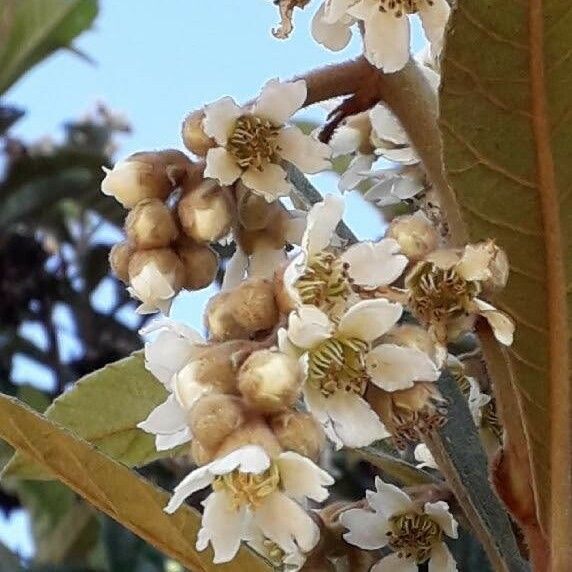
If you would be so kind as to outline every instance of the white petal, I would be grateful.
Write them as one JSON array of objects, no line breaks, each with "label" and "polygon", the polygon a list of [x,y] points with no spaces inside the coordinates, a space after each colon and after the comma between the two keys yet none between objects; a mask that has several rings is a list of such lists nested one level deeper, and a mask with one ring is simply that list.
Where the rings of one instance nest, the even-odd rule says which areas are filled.
[{"label": "white petal", "polygon": [[206,134],[210,137],[214,138],[217,143],[222,146],[226,145],[227,141],[234,129],[235,123],[237,118],[245,113],[234,101],[231,97],[226,96],[211,104],[205,106],[205,115],[202,126]]},{"label": "white petal", "polygon": [[415,348],[399,346],[392,344],[382,344],[369,351],[366,357],[366,366],[372,382],[377,386],[387,391],[394,391],[406,389],[413,386],[415,381],[435,381],[439,376],[439,371],[427,354]]},{"label": "white petal", "polygon": [[290,211],[290,218],[286,224],[285,240],[291,244],[297,245],[301,244],[303,235],[306,227],[306,214],[299,211]]},{"label": "white petal", "polygon": [[405,176],[394,178],[391,193],[400,200],[406,200],[414,197],[425,189],[424,180]]},{"label": "white petal", "polygon": [[345,447],[355,448],[367,446],[376,441],[390,436],[377,414],[373,411],[368,403],[358,395],[352,392],[338,391],[326,398],[326,410],[336,434]]},{"label": "white petal", "polygon": [[425,34],[431,45],[431,52],[434,57],[438,56],[441,50],[445,28],[450,12],[450,7],[447,0],[434,0],[431,5],[427,2],[420,3],[419,10],[419,14]]},{"label": "white petal", "polygon": [[271,279],[274,275],[275,272],[287,259],[284,249],[277,249],[265,247],[261,247],[256,249],[250,257],[249,269],[248,273],[249,277],[257,277]]},{"label": "white petal", "polygon": [[190,495],[197,491],[207,487],[213,482],[213,476],[209,470],[209,466],[205,465],[194,470],[181,481],[175,488],[172,496],[164,511],[170,514],[174,513]]},{"label": "white petal", "polygon": [[206,167],[204,173],[205,178],[212,178],[218,180],[221,185],[229,185],[235,182],[242,174],[242,170],[230,153],[225,149],[221,147],[216,147],[208,150],[206,157]]},{"label": "white petal", "polygon": [[479,299],[475,299],[475,302],[479,310],[479,313],[487,320],[493,331],[495,338],[501,343],[509,347],[513,343],[513,339],[515,328],[514,322],[507,315],[493,307],[493,306]]},{"label": "white petal", "polygon": [[334,132],[329,142],[329,145],[332,150],[333,157],[351,154],[357,152],[362,143],[363,137],[362,132],[357,128],[347,125],[340,125]]},{"label": "white petal", "polygon": [[333,422],[328,413],[328,399],[316,388],[308,384],[304,384],[303,391],[304,401],[307,408],[322,426],[328,441],[329,439],[338,451],[345,445],[336,432],[334,426]]},{"label": "white petal", "polygon": [[307,258],[304,252],[301,252],[292,259],[285,269],[283,277],[283,282],[286,292],[295,306],[301,306],[303,303],[301,299],[300,294],[295,286],[296,281],[303,275],[306,270],[306,260]]},{"label": "white petal", "polygon": [[157,451],[164,451],[172,449],[191,441],[192,437],[191,430],[188,427],[178,432],[168,435],[157,434],[155,438],[155,446]]},{"label": "white petal", "polygon": [[456,572],[457,568],[456,563],[451,553],[445,543],[442,542],[431,550],[431,557],[428,564],[428,572]]},{"label": "white petal", "polygon": [[407,135],[401,124],[394,114],[383,104],[379,104],[370,110],[369,115],[374,131],[379,138],[393,143],[397,145],[409,145],[409,140]]},{"label": "white petal", "polygon": [[256,102],[252,111],[253,114],[270,120],[274,125],[279,126],[285,124],[295,112],[299,110],[305,102],[307,94],[306,84],[304,80],[299,80],[291,82],[281,82],[276,79],[272,79],[263,88],[261,94]]},{"label": "white petal", "polygon": [[141,314],[152,313],[158,309],[167,314],[172,298],[176,293],[172,283],[174,276],[163,274],[158,268],[154,261],[145,264],[139,273],[131,281],[131,287],[127,289],[131,295],[141,300],[142,304],[137,310]]},{"label": "white petal", "polygon": [[400,558],[397,553],[393,553],[383,558],[371,568],[370,572],[418,572],[418,567],[414,560],[404,558]]},{"label": "white petal", "polygon": [[351,509],[343,512],[340,517],[341,524],[349,530],[342,537],[349,543],[365,550],[374,550],[382,548],[387,545],[389,525],[388,521],[380,517],[377,513],[361,509]]},{"label": "white petal", "polygon": [[348,11],[351,6],[356,3],[356,0],[326,0],[323,5],[325,12],[325,17],[328,22],[332,23],[344,18]]},{"label": "white petal", "polygon": [[196,401],[213,390],[212,386],[197,382],[195,374],[197,366],[197,362],[191,361],[176,374],[173,379],[173,391],[182,410],[188,412],[192,409]]},{"label": "white petal", "polygon": [[374,202],[380,206],[388,206],[400,203],[400,199],[393,194],[392,191],[396,178],[390,176],[389,178],[381,180],[369,189],[364,196],[367,201]]},{"label": "white petal", "polygon": [[168,435],[184,430],[187,426],[185,413],[177,401],[174,395],[171,394],[162,404],[153,409],[145,421],[138,424],[137,427],[149,433]]},{"label": "white petal", "polygon": [[492,252],[482,244],[470,244],[465,247],[462,257],[456,266],[456,271],[466,280],[472,281],[475,280],[488,280],[491,276],[491,272],[489,266],[492,260]]},{"label": "white petal", "polygon": [[458,524],[452,515],[449,509],[449,505],[444,501],[438,501],[433,503],[425,503],[424,508],[425,513],[431,517],[443,530],[450,538],[458,538]]},{"label": "white petal", "polygon": [[229,473],[236,469],[243,473],[248,473],[259,474],[267,470],[270,466],[270,459],[267,453],[261,446],[255,445],[246,445],[221,458],[217,459],[206,466],[213,475],[221,475]]},{"label": "white petal", "polygon": [[420,464],[416,464],[418,468],[424,468],[426,467],[438,470],[439,468],[435,460],[428,447],[424,443],[420,443],[415,447],[414,452],[414,456],[416,460]]},{"label": "white petal", "polygon": [[339,51],[345,48],[348,44],[351,38],[352,34],[350,27],[346,21],[337,21],[333,23],[328,23],[324,16],[324,6],[322,5],[315,14],[312,20],[311,29],[312,36],[316,42],[333,51]]},{"label": "white petal", "polygon": [[279,133],[277,140],[280,156],[293,164],[304,173],[315,174],[331,166],[329,159],[331,155],[331,150],[329,146],[308,135],[305,135],[297,126],[292,126],[281,129]]},{"label": "white petal", "polygon": [[309,256],[319,252],[329,245],[335,230],[342,217],[344,209],[344,200],[333,195],[329,194],[320,202],[314,205],[309,212],[307,218],[307,228],[302,240],[302,246]]},{"label": "white petal", "polygon": [[352,160],[346,170],[339,179],[338,187],[342,192],[356,188],[360,183],[369,177],[369,172],[376,158],[375,155],[365,154],[358,153]]},{"label": "white petal", "polygon": [[384,482],[377,476],[375,480],[376,491],[366,491],[366,498],[369,505],[373,510],[384,518],[388,519],[393,515],[406,512],[412,509],[413,503],[407,494],[395,486]]},{"label": "white petal", "polygon": [[349,264],[349,274],[356,284],[368,288],[376,288],[380,286],[386,286],[392,283],[401,275],[408,263],[408,258],[401,254],[399,244],[394,239],[383,239],[377,242],[363,242],[355,244],[346,250],[341,259]]},{"label": "white petal", "polygon": [[334,479],[326,472],[309,459],[291,451],[281,453],[277,460],[277,464],[279,469],[282,487],[287,495],[300,501],[307,498],[320,502],[325,500],[329,494],[328,490],[324,487],[334,484]]},{"label": "white petal", "polygon": [[304,305],[289,315],[288,328],[288,336],[291,342],[300,348],[311,349],[330,337],[333,331],[333,325],[326,314],[314,306]]},{"label": "white petal", "polygon": [[243,183],[254,192],[261,195],[269,202],[271,202],[282,196],[287,196],[290,192],[292,187],[283,168],[277,164],[269,163],[261,170],[250,168],[242,174],[242,180]]},{"label": "white petal", "polygon": [[491,401],[491,397],[481,391],[479,383],[473,377],[468,377],[470,388],[468,398],[467,397],[468,406],[476,426],[480,428],[482,416],[482,408]]},{"label": "white petal", "polygon": [[241,248],[237,244],[236,250],[232,257],[229,260],[225,268],[224,278],[221,286],[221,290],[224,291],[232,289],[240,284],[244,280],[247,267],[249,262],[248,257]]},{"label": "white petal", "polygon": [[202,519],[202,526],[198,534],[196,546],[197,550],[201,551],[205,549],[210,542],[214,551],[213,563],[218,564],[232,560],[238,551],[242,539],[247,529],[247,514],[245,506],[237,510],[233,509],[230,497],[226,491],[212,492],[204,503],[204,513]]},{"label": "white petal", "polygon": [[369,342],[374,340],[384,334],[395,325],[400,318],[402,314],[403,309],[401,305],[382,298],[378,299],[360,301],[349,309],[344,315],[339,322],[338,331],[345,336],[357,338]]},{"label": "white petal", "polygon": [[405,165],[410,165],[419,163],[419,158],[415,151],[410,147],[403,147],[392,149],[382,148],[376,149],[376,153],[377,153],[387,160]]},{"label": "white petal", "polygon": [[319,529],[312,519],[296,502],[279,492],[274,492],[266,498],[259,508],[254,511],[254,520],[265,536],[280,546],[284,551],[289,553],[295,551],[297,544],[303,552],[309,552],[317,543],[319,539]]},{"label": "white petal", "polygon": [[[410,28],[407,16],[396,18],[391,12],[381,12],[375,4],[370,10],[364,23],[365,29],[364,39],[366,56],[369,61],[386,73],[392,73],[398,71],[404,67],[409,58]],[[358,14],[351,9],[350,8],[350,13]]]}]

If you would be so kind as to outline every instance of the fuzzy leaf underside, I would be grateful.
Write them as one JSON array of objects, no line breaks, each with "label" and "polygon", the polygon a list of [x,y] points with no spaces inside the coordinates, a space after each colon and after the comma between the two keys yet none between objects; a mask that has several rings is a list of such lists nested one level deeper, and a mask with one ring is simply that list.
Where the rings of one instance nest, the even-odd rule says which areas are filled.
[{"label": "fuzzy leaf underside", "polygon": [[446,174],[458,200],[471,242],[492,237],[508,252],[511,268],[510,281],[494,302],[514,318],[517,328],[514,344],[508,350],[509,370],[518,395],[531,457],[533,482],[541,521],[545,530],[569,530],[572,524],[570,354],[569,324],[572,283],[572,165],[569,155],[572,148],[572,33],[572,6],[568,0],[534,0],[503,2],[496,0],[460,0],[450,24],[442,66],[441,123]]}]

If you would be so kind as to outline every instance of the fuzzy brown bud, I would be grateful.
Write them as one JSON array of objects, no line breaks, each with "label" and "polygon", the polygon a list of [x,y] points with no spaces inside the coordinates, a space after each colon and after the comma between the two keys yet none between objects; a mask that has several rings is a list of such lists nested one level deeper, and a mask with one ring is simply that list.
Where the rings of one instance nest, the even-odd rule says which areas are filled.
[{"label": "fuzzy brown bud", "polygon": [[238,372],[238,387],[246,402],[253,408],[261,412],[270,413],[281,411],[293,405],[300,394],[302,378],[298,360],[282,352],[264,349],[252,353],[246,360]]},{"label": "fuzzy brown bud", "polygon": [[321,426],[311,414],[309,413],[290,410],[272,417],[270,421],[271,428],[282,447],[286,450],[291,450],[311,459],[317,461],[325,445],[325,435]]},{"label": "fuzzy brown bud", "polygon": [[188,290],[193,291],[199,290],[208,286],[215,280],[219,263],[218,256],[212,249],[205,245],[196,243],[189,239],[183,239],[176,244],[175,249],[184,266],[186,275],[183,287]]},{"label": "fuzzy brown bud", "polygon": [[267,227],[273,214],[280,208],[280,203],[276,202],[269,203],[266,198],[251,191],[239,182],[235,185],[237,196],[237,213],[240,224],[248,231],[254,231],[261,230]]},{"label": "fuzzy brown bud", "polygon": [[214,460],[216,452],[216,450],[206,449],[198,440],[194,439],[191,442],[191,455],[194,462],[197,466],[202,466],[207,464]]},{"label": "fuzzy brown bud", "polygon": [[217,241],[229,233],[233,220],[233,211],[229,188],[222,187],[212,180],[205,180],[197,187],[185,192],[178,205],[177,209],[182,229],[187,236],[200,243]]},{"label": "fuzzy brown bud", "polygon": [[217,449],[228,436],[246,422],[245,406],[241,399],[234,396],[222,394],[210,394],[199,399],[194,405],[188,415],[189,425],[194,439],[198,440],[205,449]]},{"label": "fuzzy brown bud", "polygon": [[265,279],[253,278],[242,283],[234,289],[220,293],[210,300],[205,313],[205,322],[212,340],[223,341],[231,339],[248,339],[261,332],[269,330],[277,324],[279,316],[272,283]]},{"label": "fuzzy brown bud", "polygon": [[132,254],[129,264],[129,275],[131,283],[134,277],[138,276],[146,265],[153,263],[162,275],[172,276],[172,285],[175,290],[180,290],[184,282],[185,274],[184,268],[181,261],[173,250],[167,248],[139,250]]},{"label": "fuzzy brown bud", "polygon": [[149,249],[166,247],[177,238],[178,230],[174,219],[170,209],[160,199],[144,199],[138,203],[128,214],[125,224],[125,229],[127,236],[135,245],[137,249]]},{"label": "fuzzy brown bud", "polygon": [[216,142],[205,133],[202,124],[205,114],[203,110],[199,110],[189,114],[183,122],[181,135],[185,146],[191,152],[200,157],[205,157],[209,149],[216,147]]},{"label": "fuzzy brown bud", "polygon": [[109,260],[111,268],[116,277],[126,283],[129,283],[129,262],[135,250],[132,244],[127,241],[123,241],[116,244],[110,249]]},{"label": "fuzzy brown bud", "polygon": [[420,210],[414,214],[400,216],[393,219],[386,233],[386,237],[395,239],[398,243],[402,253],[414,262],[422,259],[439,246],[439,234],[429,219]]},{"label": "fuzzy brown bud", "polygon": [[278,201],[270,204],[271,209],[269,213],[267,224],[263,228],[256,230],[250,230],[241,225],[236,231],[235,237],[242,250],[247,254],[252,254],[257,250],[261,248],[281,249],[286,245],[288,237],[288,224],[290,220],[290,216],[288,212]]},{"label": "fuzzy brown bud", "polygon": [[106,175],[101,185],[101,189],[104,194],[113,196],[126,208],[132,208],[143,199],[154,198],[165,200],[176,186],[180,183],[192,163],[183,153],[175,150],[164,150],[166,151],[136,153],[119,162],[111,169],[105,169]]},{"label": "fuzzy brown bud", "polygon": [[217,451],[216,456],[221,457],[229,453],[246,445],[258,445],[265,449],[265,450],[270,457],[278,456],[282,451],[280,444],[266,422],[260,418],[256,418],[248,421],[232,433],[221,445]]}]

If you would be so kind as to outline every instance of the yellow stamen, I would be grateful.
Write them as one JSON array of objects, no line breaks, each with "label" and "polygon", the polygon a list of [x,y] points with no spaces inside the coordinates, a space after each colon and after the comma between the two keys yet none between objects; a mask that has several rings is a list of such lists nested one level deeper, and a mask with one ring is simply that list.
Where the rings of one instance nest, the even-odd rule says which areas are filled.
[{"label": "yellow stamen", "polygon": [[442,541],[443,536],[443,532],[439,524],[425,514],[411,513],[404,513],[393,517],[389,520],[391,528],[387,535],[389,538],[388,543],[391,549],[398,553],[399,557],[413,559],[417,564],[421,564],[427,561],[430,557],[433,548]]},{"label": "yellow stamen", "polygon": [[272,124],[269,120],[253,115],[243,115],[237,119],[232,133],[227,143],[227,150],[234,158],[239,166],[245,169],[252,168],[262,170],[266,164],[277,161],[277,154],[278,148],[277,139],[280,128]]}]

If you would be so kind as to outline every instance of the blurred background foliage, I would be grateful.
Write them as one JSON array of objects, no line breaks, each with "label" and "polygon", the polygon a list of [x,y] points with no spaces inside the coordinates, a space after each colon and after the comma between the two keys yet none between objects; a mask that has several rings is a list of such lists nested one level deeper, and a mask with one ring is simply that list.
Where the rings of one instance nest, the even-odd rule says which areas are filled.
[{"label": "blurred background foliage", "polygon": [[[11,128],[28,112],[15,101],[6,101],[3,94],[31,68],[57,50],[71,50],[89,63],[92,55],[82,53],[73,46],[73,39],[91,26],[98,11],[97,0],[0,0],[0,392],[17,397],[41,413],[79,378],[142,347],[138,331],[143,322],[138,318],[124,286],[109,274],[108,259],[109,248],[120,236],[124,213],[119,204],[101,194],[102,166],[111,166],[119,138],[130,132],[129,123],[101,103],[86,117],[66,121],[63,141],[46,137],[37,141],[25,141],[11,135]],[[22,558],[0,543],[0,572],[176,572],[183,569],[115,522],[94,510],[58,481],[13,481],[0,483],[0,510],[7,514],[23,508],[30,516],[35,549],[32,558]],[[337,474],[336,495],[358,499],[371,483],[374,468],[364,461],[350,456],[331,459]],[[149,479],[170,490],[181,477],[185,461],[162,460],[140,470]],[[471,537],[454,547],[463,569],[488,570],[483,552]],[[0,440],[0,470],[12,455],[11,449]],[[21,364],[31,379],[15,381],[15,371]],[[301,126],[310,132],[317,125],[308,123]],[[347,164],[340,160],[335,169],[341,171]],[[36,378],[49,379],[50,383],[38,384]]]}]

